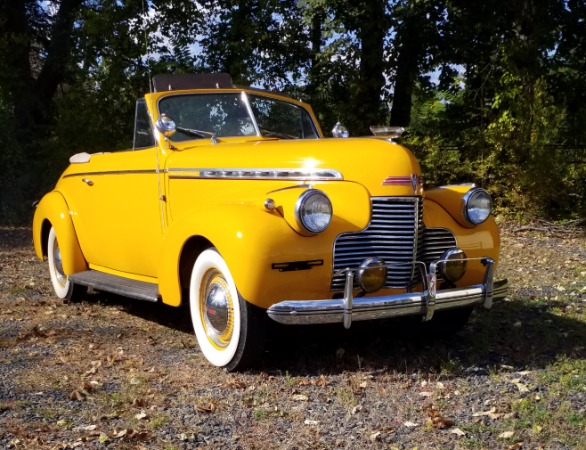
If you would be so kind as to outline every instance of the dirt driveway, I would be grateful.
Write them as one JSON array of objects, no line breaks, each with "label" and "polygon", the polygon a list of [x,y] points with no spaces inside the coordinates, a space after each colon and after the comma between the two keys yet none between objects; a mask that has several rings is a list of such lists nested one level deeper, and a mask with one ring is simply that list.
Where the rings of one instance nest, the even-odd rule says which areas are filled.
[{"label": "dirt driveway", "polygon": [[345,333],[341,325],[324,329],[275,327],[263,365],[254,371],[232,374],[210,367],[200,354],[185,311],[92,292],[79,304],[64,304],[52,294],[46,265],[34,258],[29,228],[0,228],[0,448],[29,449],[188,449],[197,448],[288,449],[377,448],[400,449],[586,449],[586,237],[582,231],[570,229],[520,230],[510,224],[504,228],[502,264],[498,273],[509,278],[513,286],[510,297],[489,311],[476,311],[469,325],[455,337],[437,340],[395,321],[358,326]]}]

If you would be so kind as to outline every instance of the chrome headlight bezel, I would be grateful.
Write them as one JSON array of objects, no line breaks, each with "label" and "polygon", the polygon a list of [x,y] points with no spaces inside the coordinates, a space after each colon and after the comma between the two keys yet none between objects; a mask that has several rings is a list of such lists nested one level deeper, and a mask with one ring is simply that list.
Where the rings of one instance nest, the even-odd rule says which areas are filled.
[{"label": "chrome headlight bezel", "polygon": [[314,235],[323,232],[329,225],[333,215],[333,208],[330,199],[323,191],[315,189],[309,189],[301,194],[297,200],[295,207],[295,217],[300,228],[310,234]]},{"label": "chrome headlight bezel", "polygon": [[492,199],[489,193],[484,189],[476,187],[469,190],[463,197],[463,215],[466,221],[473,225],[479,225],[486,221],[490,215],[492,210]]}]

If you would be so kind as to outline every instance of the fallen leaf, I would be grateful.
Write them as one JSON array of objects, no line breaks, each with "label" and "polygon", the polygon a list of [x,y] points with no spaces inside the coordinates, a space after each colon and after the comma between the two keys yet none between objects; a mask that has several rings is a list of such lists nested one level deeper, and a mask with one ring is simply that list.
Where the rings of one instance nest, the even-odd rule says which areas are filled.
[{"label": "fallen leaf", "polygon": [[502,439],[507,439],[511,438],[514,434],[514,432],[512,431],[509,431],[501,433],[498,437]]},{"label": "fallen leaf", "polygon": [[291,399],[294,401],[309,401],[308,396],[307,396],[303,394],[296,394],[291,397]]},{"label": "fallen leaf", "polygon": [[369,437],[372,442],[379,441],[381,440],[381,432],[379,431],[376,432],[371,434]]},{"label": "fallen leaf", "polygon": [[85,395],[84,395],[80,392],[76,390],[75,390],[70,393],[69,398],[71,400],[77,401],[81,401],[85,399]]},{"label": "fallen leaf", "polygon": [[228,387],[235,389],[242,389],[246,388],[246,384],[236,378],[232,378],[228,380]]},{"label": "fallen leaf", "polygon": [[405,426],[411,428],[418,427],[419,425],[419,424],[409,421],[407,421],[402,424]]},{"label": "fallen leaf", "polygon": [[140,398],[134,398],[132,402],[132,406],[139,407],[144,407],[148,404],[147,403],[146,399]]},{"label": "fallen leaf", "polygon": [[117,439],[123,438],[128,432],[127,428],[122,430],[116,433],[114,433],[113,437]]},{"label": "fallen leaf", "polygon": [[211,401],[210,403],[197,405],[196,404],[195,409],[200,412],[210,413],[214,412],[217,408],[217,406],[215,402]]},{"label": "fallen leaf", "polygon": [[487,416],[496,411],[496,407],[492,407],[489,411],[485,411],[473,413],[473,417]]},{"label": "fallen leaf", "polygon": [[451,427],[454,425],[454,421],[450,419],[443,417],[439,411],[433,407],[433,404],[423,408],[426,412],[433,427],[439,429],[443,429]]},{"label": "fallen leaf", "polygon": [[528,386],[520,382],[520,379],[516,379],[511,381],[515,386],[516,386],[520,393],[525,393],[529,392]]},{"label": "fallen leaf", "polygon": [[454,428],[450,430],[450,433],[455,434],[458,436],[465,436],[466,434],[465,432],[458,428]]},{"label": "fallen leaf", "polygon": [[142,411],[134,416],[138,420],[142,420],[148,418],[148,416],[146,412],[144,411]]}]

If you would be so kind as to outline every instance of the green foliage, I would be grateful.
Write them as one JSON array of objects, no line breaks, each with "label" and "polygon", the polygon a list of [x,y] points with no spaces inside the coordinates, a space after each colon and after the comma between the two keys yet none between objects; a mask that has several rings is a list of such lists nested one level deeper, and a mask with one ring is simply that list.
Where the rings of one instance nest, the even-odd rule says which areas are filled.
[{"label": "green foliage", "polygon": [[109,0],[1,1],[0,9],[0,120],[13,125],[0,136],[0,222],[28,222],[32,211],[29,205],[51,186],[71,154],[81,151],[103,151],[130,146],[135,99],[147,91],[152,73],[187,73],[197,71],[228,71],[237,82],[282,91],[311,103],[327,135],[337,121],[345,123],[352,135],[367,134],[369,125],[410,122],[406,142],[420,159],[428,185],[475,182],[492,192],[500,212],[554,218],[586,218],[586,86],[582,79],[586,70],[586,5],[578,0],[533,0],[526,2],[443,0],[386,0],[351,2],[347,0],[228,0],[122,2]]}]

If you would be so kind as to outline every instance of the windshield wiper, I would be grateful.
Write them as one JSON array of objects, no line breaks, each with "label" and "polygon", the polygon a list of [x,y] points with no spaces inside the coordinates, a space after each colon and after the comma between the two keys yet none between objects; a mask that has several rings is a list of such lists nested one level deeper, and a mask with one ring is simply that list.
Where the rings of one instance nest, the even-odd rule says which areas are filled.
[{"label": "windshield wiper", "polygon": [[298,137],[284,133],[272,131],[264,129],[260,129],[262,135],[268,137],[275,137],[283,139],[298,139]]},{"label": "windshield wiper", "polygon": [[177,126],[176,129],[178,131],[187,134],[191,136],[203,138],[210,138],[212,141],[212,143],[217,143],[218,141],[215,133],[207,131],[199,130],[188,128],[181,127]]}]

